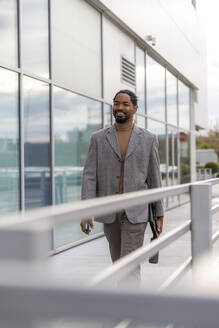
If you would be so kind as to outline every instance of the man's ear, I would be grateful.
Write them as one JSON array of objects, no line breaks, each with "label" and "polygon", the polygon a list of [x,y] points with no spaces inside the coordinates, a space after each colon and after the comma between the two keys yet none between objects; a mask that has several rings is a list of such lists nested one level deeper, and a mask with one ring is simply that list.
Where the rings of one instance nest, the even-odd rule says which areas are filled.
[{"label": "man's ear", "polygon": [[135,114],[137,112],[138,106],[136,105],[137,106],[133,106],[134,112]]}]

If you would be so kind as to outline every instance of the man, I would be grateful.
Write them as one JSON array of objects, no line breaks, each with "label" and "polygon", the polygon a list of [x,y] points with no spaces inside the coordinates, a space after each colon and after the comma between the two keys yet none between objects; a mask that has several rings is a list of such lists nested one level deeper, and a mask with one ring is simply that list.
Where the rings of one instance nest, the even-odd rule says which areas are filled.
[{"label": "man", "polygon": [[[88,155],[83,174],[82,195],[82,199],[86,199],[103,196],[152,188],[161,187],[161,178],[156,136],[144,129],[137,127],[134,123],[134,115],[138,108],[136,95],[131,90],[120,90],[115,96],[113,100],[113,114],[115,118],[115,124],[111,127],[100,130],[96,132],[92,135]],[[104,231],[109,244],[111,257],[113,262],[133,251],[143,245],[144,235],[148,219],[148,205],[144,204],[116,213],[105,215],[94,219],[104,223]],[[163,219],[163,208],[162,201],[156,201],[154,205],[157,219],[156,224],[158,233],[162,233]],[[88,222],[93,229],[93,223],[92,218],[81,220],[81,228],[84,233]],[[140,266],[132,273],[139,281],[140,275]]]}]

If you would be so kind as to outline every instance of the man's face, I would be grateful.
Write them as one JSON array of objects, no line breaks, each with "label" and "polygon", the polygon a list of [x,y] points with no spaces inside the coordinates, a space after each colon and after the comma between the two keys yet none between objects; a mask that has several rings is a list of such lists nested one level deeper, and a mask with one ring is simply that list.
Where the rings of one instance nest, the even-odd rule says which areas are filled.
[{"label": "man's face", "polygon": [[129,95],[124,93],[121,93],[117,95],[114,101],[113,108],[113,116],[114,116],[117,123],[124,123],[130,119],[132,119],[137,110],[137,106],[134,106]]}]

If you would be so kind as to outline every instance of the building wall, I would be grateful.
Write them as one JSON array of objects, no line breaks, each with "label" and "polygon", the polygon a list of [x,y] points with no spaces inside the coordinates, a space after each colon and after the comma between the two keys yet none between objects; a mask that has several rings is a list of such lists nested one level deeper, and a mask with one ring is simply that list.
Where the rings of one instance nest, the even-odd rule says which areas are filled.
[{"label": "building wall", "polygon": [[[194,103],[194,91],[196,86],[196,61],[189,71],[187,60],[180,65],[183,56],[167,38],[165,30],[176,28],[177,24],[169,12],[171,8],[165,9],[164,3],[170,5],[170,0],[149,2],[133,2],[127,1],[125,7],[120,7],[122,2],[107,1],[63,0],[20,0],[0,1],[0,34],[3,52],[0,52],[0,189],[0,215],[13,211],[72,202],[80,199],[82,174],[89,147],[90,137],[94,131],[112,124],[112,107],[114,94],[120,89],[128,88],[136,92],[139,100],[139,108],[135,120],[136,124],[153,132],[158,136],[162,179],[164,186],[188,182],[195,179],[195,146],[194,131],[195,121],[194,114],[199,105]],[[57,227],[55,231],[55,243],[57,247],[84,237],[77,223]],[[179,27],[172,37],[177,39],[191,55],[191,61],[198,53],[193,50],[199,43],[187,38]],[[143,30],[150,28],[153,33],[157,33],[157,45],[155,50],[143,40]],[[127,82],[121,68],[122,57],[127,61],[132,78]],[[144,14],[145,7],[149,13],[150,5],[155,17],[159,17],[159,24],[164,24],[163,33],[154,20]],[[164,201],[166,206],[178,205],[180,200],[177,196]],[[131,9],[135,18],[135,12],[140,13],[137,20],[130,16]],[[95,233],[102,230],[102,225],[95,225]],[[199,39],[200,31],[193,31]],[[193,6],[186,8],[193,13]],[[115,12],[108,10],[104,3]],[[147,17],[147,26],[144,18]]]},{"label": "building wall", "polygon": [[176,1],[174,0],[139,0],[134,2],[131,0],[122,1],[112,0],[102,0],[101,2],[146,42],[146,36],[151,35],[156,38],[156,44],[153,48],[199,90],[198,95],[198,102],[195,109],[195,124],[207,129],[208,119],[206,89],[207,72],[206,69],[206,47],[203,29],[197,11],[193,6],[191,1],[185,0]]}]

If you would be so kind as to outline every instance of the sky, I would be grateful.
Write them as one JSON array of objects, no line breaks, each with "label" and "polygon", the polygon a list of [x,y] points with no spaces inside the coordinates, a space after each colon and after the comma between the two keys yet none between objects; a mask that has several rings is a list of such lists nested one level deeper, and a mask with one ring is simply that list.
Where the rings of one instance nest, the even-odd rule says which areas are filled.
[{"label": "sky", "polygon": [[209,128],[214,127],[217,122],[219,123],[219,36],[218,38],[219,30],[219,0],[197,0],[197,9],[202,20],[205,29],[207,45],[207,55],[208,77],[208,102],[209,124]]}]

